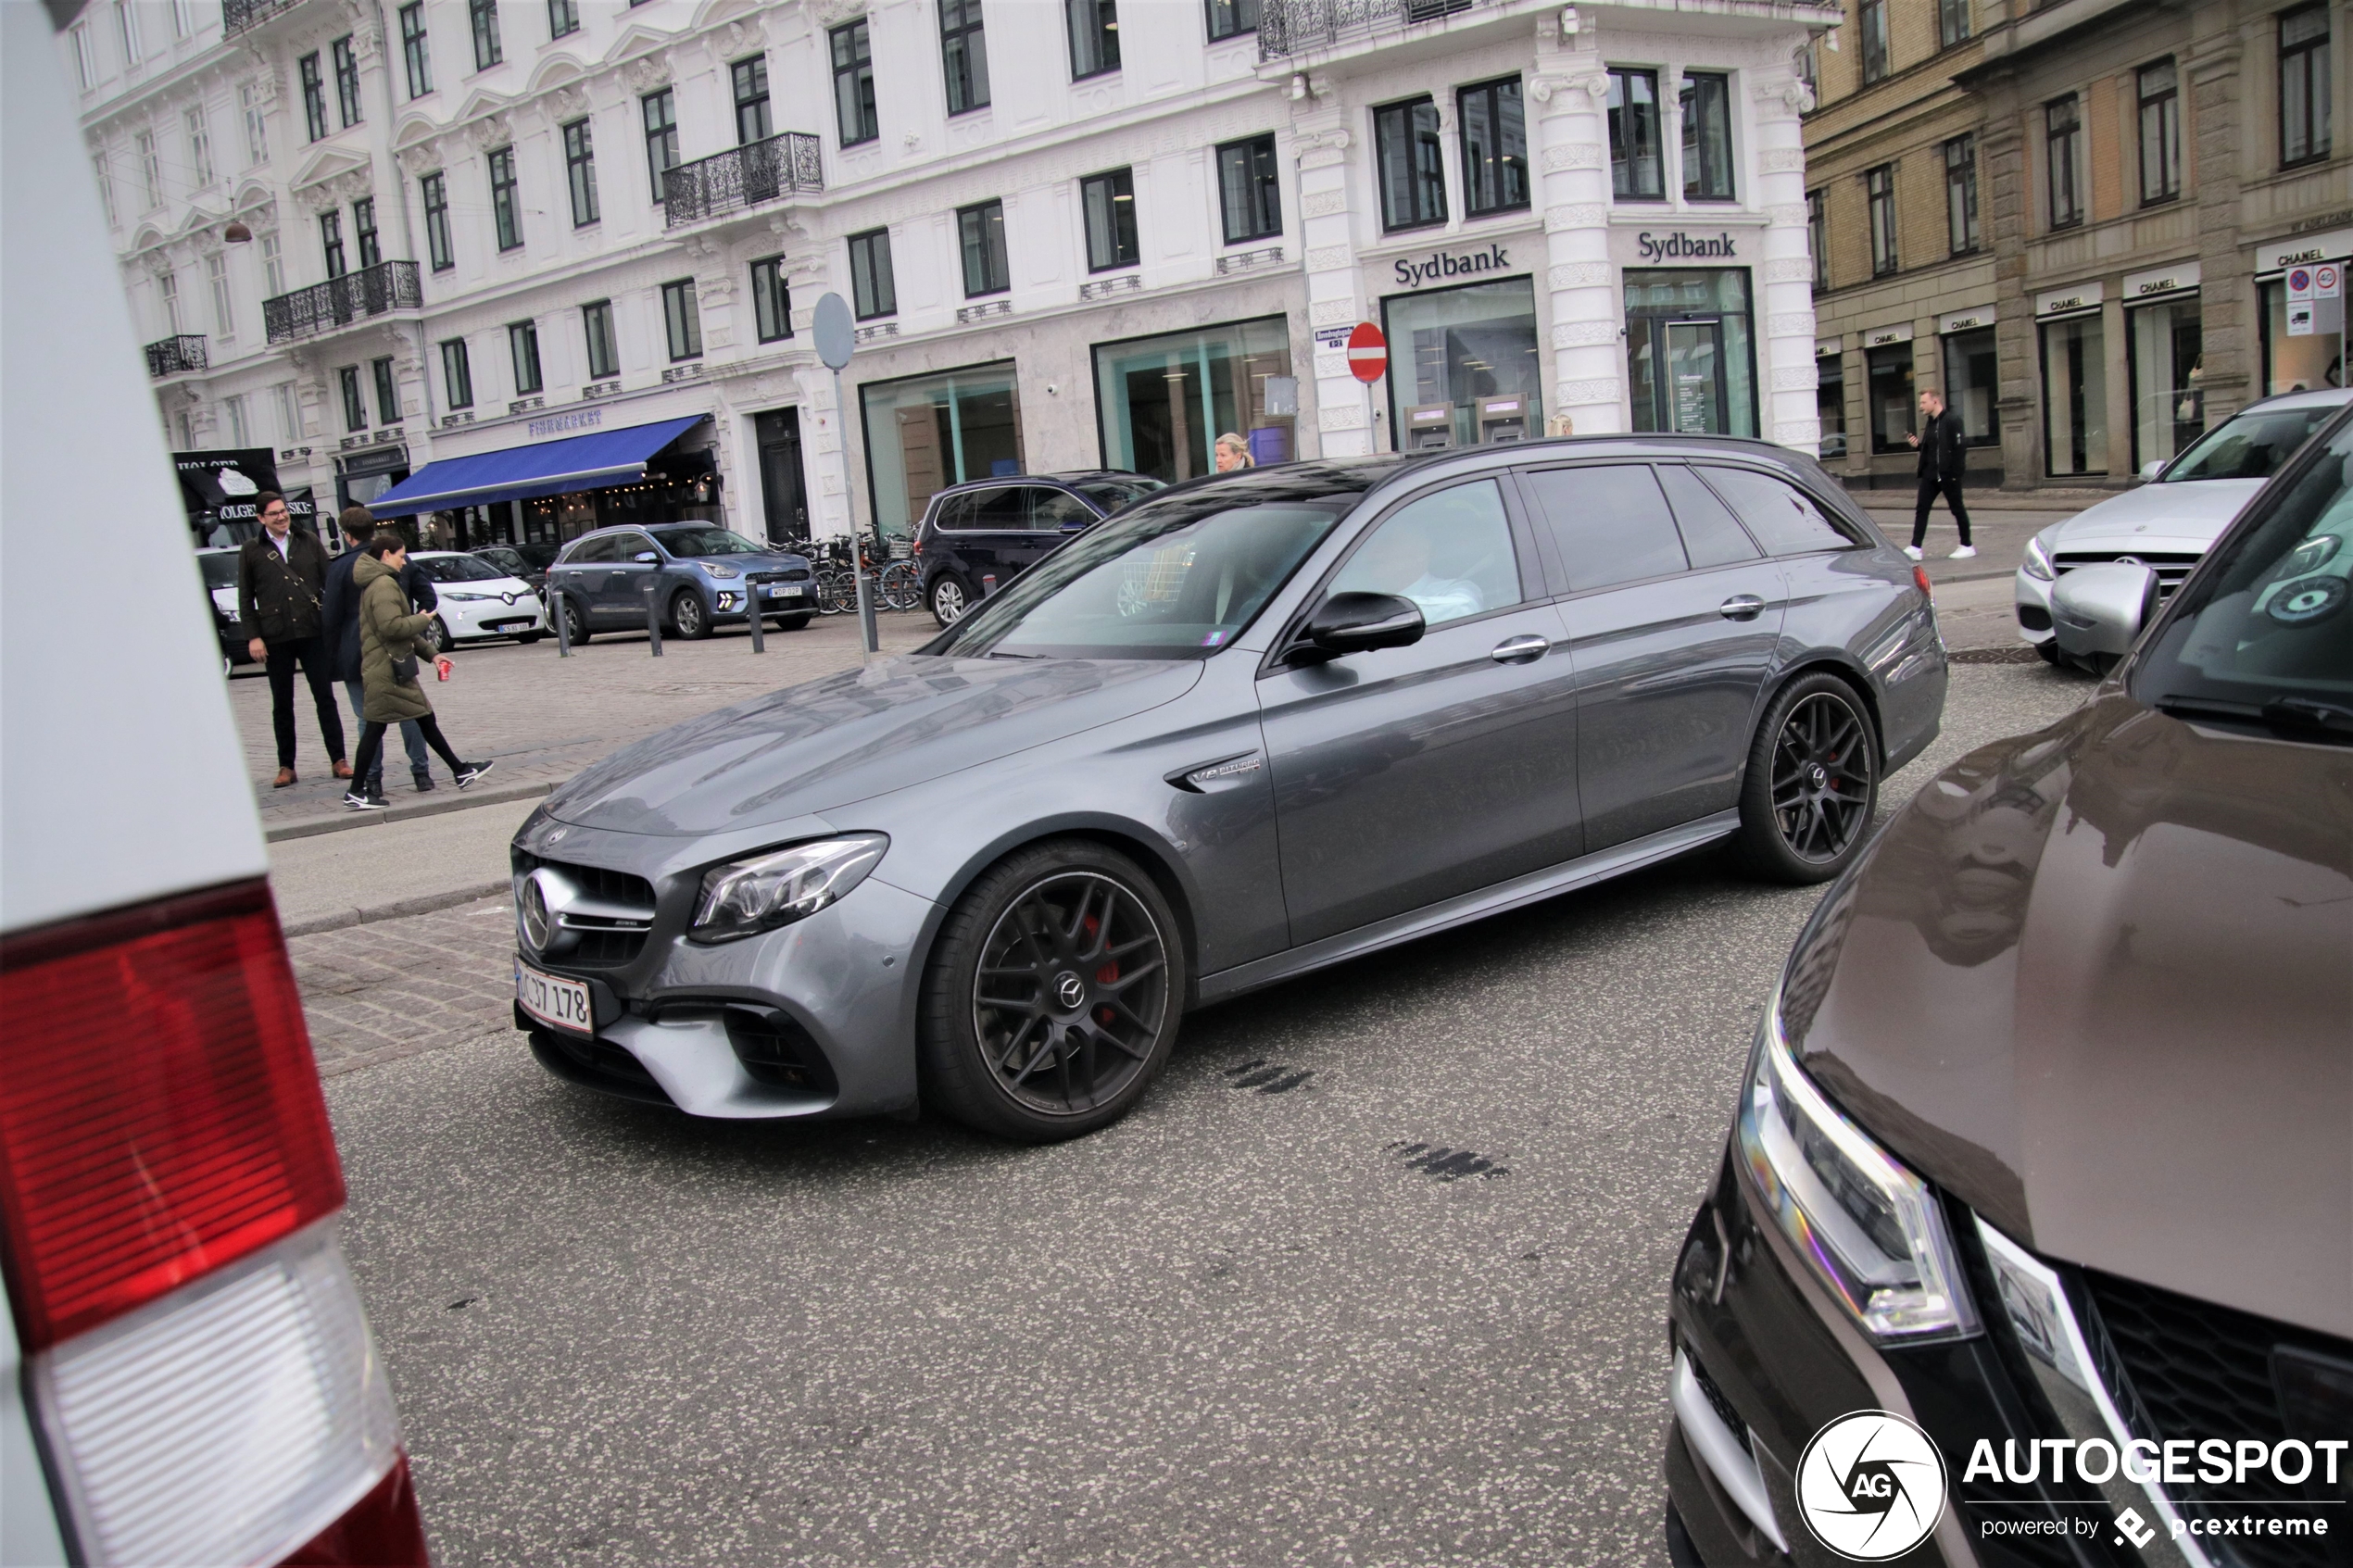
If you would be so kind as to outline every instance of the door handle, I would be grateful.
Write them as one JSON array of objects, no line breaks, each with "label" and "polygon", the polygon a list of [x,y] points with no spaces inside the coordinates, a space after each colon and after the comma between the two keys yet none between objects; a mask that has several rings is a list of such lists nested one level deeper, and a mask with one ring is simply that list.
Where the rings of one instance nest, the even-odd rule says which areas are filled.
[{"label": "door handle", "polygon": [[1521,663],[1531,662],[1548,652],[1552,644],[1542,635],[1530,633],[1510,637],[1491,650],[1491,659],[1499,663]]},{"label": "door handle", "polygon": [[1727,598],[1719,607],[1719,614],[1727,619],[1738,621],[1753,620],[1759,616],[1765,607],[1764,601],[1756,596],[1743,594]]}]

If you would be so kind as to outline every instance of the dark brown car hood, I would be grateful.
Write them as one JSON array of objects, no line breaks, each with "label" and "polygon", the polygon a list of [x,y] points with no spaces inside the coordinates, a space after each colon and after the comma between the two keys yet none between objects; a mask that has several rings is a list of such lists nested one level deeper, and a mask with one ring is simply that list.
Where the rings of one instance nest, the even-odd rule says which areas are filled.
[{"label": "dark brown car hood", "polygon": [[2048,1255],[2338,1336],[2353,1336],[2353,750],[2191,725],[2111,693],[2047,730],[1977,750],[1936,777],[1892,821],[1858,869],[1818,909],[1793,957],[1783,991],[1784,1028],[1810,1073],[1891,1150],[2013,1236]]}]

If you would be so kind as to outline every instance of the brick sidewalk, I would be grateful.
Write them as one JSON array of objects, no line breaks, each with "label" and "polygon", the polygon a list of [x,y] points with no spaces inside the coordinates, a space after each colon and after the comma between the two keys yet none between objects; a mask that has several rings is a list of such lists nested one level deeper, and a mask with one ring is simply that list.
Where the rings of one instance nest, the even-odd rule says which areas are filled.
[{"label": "brick sidewalk", "polygon": [[[453,653],[453,679],[426,684],[446,736],[463,759],[496,760],[491,785],[554,784],[631,742],[711,709],[858,664],[861,656],[854,617],[819,619],[802,633],[768,632],[765,655],[754,655],[748,631],[732,627],[699,644],[665,637],[661,659],[651,659],[643,633],[602,634],[564,660],[550,639],[530,646],[498,642],[462,647]],[[332,777],[308,688],[296,681],[296,784],[282,791],[270,786],[277,766],[268,683],[258,674],[239,675],[229,686],[264,829],[346,814],[340,802],[347,784]],[[878,616],[882,647],[892,652],[912,649],[937,633],[930,616],[920,611]],[[388,734],[385,793],[396,806],[417,800],[396,734]],[[434,761],[435,799],[455,794],[446,769]],[[346,754],[357,750],[358,731],[345,704]]]}]

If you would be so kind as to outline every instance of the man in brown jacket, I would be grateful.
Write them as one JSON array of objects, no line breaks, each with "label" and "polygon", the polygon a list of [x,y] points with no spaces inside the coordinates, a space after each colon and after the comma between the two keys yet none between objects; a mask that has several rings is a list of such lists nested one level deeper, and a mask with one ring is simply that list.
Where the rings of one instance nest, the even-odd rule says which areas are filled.
[{"label": "man in brown jacket", "polygon": [[337,779],[351,777],[333,682],[333,657],[322,633],[321,600],[327,562],[324,550],[311,531],[292,531],[290,511],[280,494],[264,491],[256,499],[263,533],[241,546],[238,573],[239,616],[250,633],[250,657],[264,664],[272,695],[272,713],[279,765],[272,787],[283,788],[296,783],[294,677],[298,666],[310,687],[323,741]]}]

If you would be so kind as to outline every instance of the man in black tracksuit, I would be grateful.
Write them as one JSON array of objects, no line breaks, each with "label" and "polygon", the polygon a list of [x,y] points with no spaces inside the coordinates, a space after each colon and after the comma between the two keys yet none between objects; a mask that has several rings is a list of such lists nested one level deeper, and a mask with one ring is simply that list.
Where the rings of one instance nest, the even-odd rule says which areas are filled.
[{"label": "man in black tracksuit", "polygon": [[294,682],[298,667],[309,685],[323,742],[336,778],[351,777],[345,755],[345,737],[333,688],[330,654],[321,633],[321,606],[326,565],[325,551],[310,530],[292,531],[289,508],[279,494],[264,491],[256,497],[262,533],[240,546],[237,598],[241,621],[249,630],[251,658],[264,664],[271,689],[279,768],[272,785],[281,788],[296,784]]},{"label": "man in black tracksuit", "polygon": [[1924,422],[1919,433],[1906,438],[1919,451],[1918,470],[1919,481],[1914,528],[1906,554],[1916,560],[1922,558],[1929,515],[1934,500],[1941,494],[1948,503],[1957,527],[1960,544],[1951,554],[1951,558],[1970,558],[1977,554],[1971,541],[1970,527],[1962,496],[1963,461],[1962,433],[1958,420],[1948,412],[1939,393],[1925,389],[1918,397]]}]

